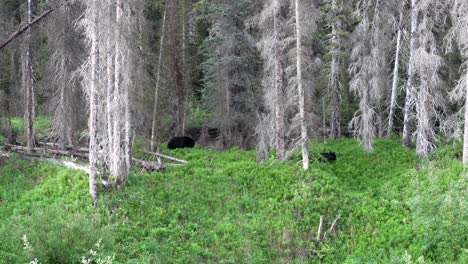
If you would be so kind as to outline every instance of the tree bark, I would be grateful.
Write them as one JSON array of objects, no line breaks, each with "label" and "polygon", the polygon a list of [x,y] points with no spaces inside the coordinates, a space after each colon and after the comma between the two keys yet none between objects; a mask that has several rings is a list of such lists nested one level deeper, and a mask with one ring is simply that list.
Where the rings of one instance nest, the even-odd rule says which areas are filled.
[{"label": "tree bark", "polygon": [[189,101],[190,99],[192,89],[191,68],[189,54],[187,46],[188,42],[187,26],[189,25],[189,21],[190,19],[189,14],[187,11],[187,6],[190,11],[192,1],[183,0],[183,19],[182,24],[183,22],[182,37],[182,49],[183,57],[182,61],[183,67],[184,92],[185,90],[184,98],[183,111],[182,126],[182,130],[185,134],[186,129],[187,117],[189,113],[190,109]]},{"label": "tree bark", "polygon": [[284,111],[282,103],[283,87],[283,71],[281,59],[281,53],[278,46],[279,38],[278,33],[277,16],[279,12],[278,7],[279,3],[278,0],[275,0],[274,4],[273,17],[274,30],[273,34],[274,48],[273,54],[274,58],[274,96],[275,96],[274,100],[275,130],[275,136],[277,156],[280,161],[284,161],[286,159],[285,146],[285,132]]},{"label": "tree bark", "polygon": [[[25,114],[26,130],[26,139],[28,150],[30,153],[34,147],[34,111],[35,107],[34,102],[34,84],[33,69],[31,51],[31,28],[28,28],[27,33],[25,40],[25,50],[26,54],[24,58],[23,75],[23,82],[26,92],[26,110]],[[28,0],[28,14],[27,16],[28,24],[31,24],[31,0]]]},{"label": "tree bark", "polygon": [[419,13],[416,7],[416,0],[411,0],[411,29],[410,52],[410,56],[408,70],[408,81],[406,89],[406,94],[404,114],[404,118],[403,139],[402,145],[405,147],[410,147],[412,142],[412,138],[414,131],[414,116],[415,96],[416,86],[414,58],[417,48],[418,44],[417,40],[418,38],[417,34],[418,28],[418,19]]},{"label": "tree bark", "polygon": [[165,47],[164,43],[166,24],[167,5],[166,3],[164,11],[162,28],[161,32],[161,36],[158,63],[156,77],[156,83],[154,100],[153,111],[152,125],[151,144],[151,151],[155,151],[156,150],[157,140],[157,128],[156,130],[157,122],[157,118],[158,100],[160,83],[162,66],[162,61],[164,57],[164,47]]},{"label": "tree bark", "polygon": [[394,118],[397,100],[397,95],[399,76],[398,74],[399,72],[400,52],[401,46],[402,30],[401,30],[403,18],[403,14],[404,13],[400,12],[399,24],[398,28],[397,39],[397,43],[395,59],[394,67],[393,76],[392,86],[390,111],[388,121],[389,119],[387,135],[388,137],[392,136],[394,127]]},{"label": "tree bark", "polygon": [[468,73],[465,82],[466,88],[465,103],[465,107],[464,126],[464,138],[463,157],[463,162],[464,164],[468,164]]},{"label": "tree bark", "polygon": [[428,153],[434,150],[433,145],[433,140],[431,130],[432,130],[432,126],[429,114],[430,109],[429,108],[429,88],[425,81],[422,81],[419,91],[418,95],[417,112],[417,130],[416,153],[422,157],[426,157]]},{"label": "tree bark", "polygon": [[125,107],[122,96],[122,68],[123,50],[121,49],[122,35],[122,23],[121,23],[123,11],[122,0],[117,0],[116,3],[115,31],[114,66],[114,83],[113,100],[112,105],[114,114],[113,117],[113,147],[110,160],[110,175],[115,178],[119,185],[121,182],[121,178],[125,176],[125,172],[126,170],[123,165],[122,160],[124,160],[122,138],[122,128],[124,125],[124,107]]},{"label": "tree bark", "polygon": [[302,41],[301,28],[299,6],[299,0],[295,0],[295,6],[296,28],[296,38],[297,68],[297,83],[299,98],[299,111],[301,131],[301,145],[303,165],[303,170],[308,170],[309,168],[308,138],[307,131],[307,127],[305,117],[305,95],[303,87],[302,78]]},{"label": "tree bark", "polygon": [[92,21],[90,38],[91,42],[90,59],[91,75],[90,96],[89,100],[90,104],[89,125],[89,134],[90,138],[89,147],[89,183],[90,193],[93,203],[96,204],[98,192],[97,185],[97,175],[98,155],[97,151],[98,147],[97,137],[98,115],[98,96],[97,91],[99,84],[98,71],[98,40],[97,36],[98,20],[97,11],[98,13],[96,2],[100,0],[92,0],[91,7],[91,23]]},{"label": "tree bark", "polygon": [[[340,84],[338,79],[339,65],[338,60],[338,56],[337,52],[339,47],[339,41],[337,29],[337,21],[332,21],[332,37],[331,42],[332,46],[331,59],[330,75],[329,82],[329,89],[331,90],[332,102],[332,108],[330,124],[330,138],[334,139],[338,138],[341,134],[341,89]],[[336,1],[337,0],[332,0],[332,5],[333,19],[336,19],[336,11],[338,7]]]}]

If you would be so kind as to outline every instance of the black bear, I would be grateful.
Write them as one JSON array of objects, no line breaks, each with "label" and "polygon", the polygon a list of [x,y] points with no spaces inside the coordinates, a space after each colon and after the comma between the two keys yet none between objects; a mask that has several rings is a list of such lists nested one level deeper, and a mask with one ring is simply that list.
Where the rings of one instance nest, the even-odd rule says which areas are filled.
[{"label": "black bear", "polygon": [[327,153],[321,153],[319,154],[323,157],[324,161],[335,161],[336,159],[336,154],[333,152],[329,152]]},{"label": "black bear", "polygon": [[168,144],[168,148],[172,150],[172,149],[183,148],[193,148],[195,144],[195,142],[192,138],[184,136],[185,137],[175,137],[170,140]]}]

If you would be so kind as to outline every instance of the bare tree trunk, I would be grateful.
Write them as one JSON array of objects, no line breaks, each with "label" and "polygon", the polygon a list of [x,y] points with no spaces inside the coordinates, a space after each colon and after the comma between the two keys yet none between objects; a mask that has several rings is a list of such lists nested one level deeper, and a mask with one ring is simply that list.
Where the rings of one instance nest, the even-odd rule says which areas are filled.
[{"label": "bare tree trunk", "polygon": [[98,107],[98,96],[97,91],[99,84],[99,79],[97,75],[98,59],[98,52],[97,28],[98,20],[96,4],[96,0],[92,0],[91,10],[92,14],[91,39],[91,45],[90,56],[91,70],[90,99],[89,97],[90,104],[89,127],[90,142],[89,143],[89,162],[90,166],[89,173],[89,182],[90,194],[94,204],[96,204],[98,192],[97,187],[97,168],[98,162],[97,143]]},{"label": "bare tree trunk", "polygon": [[465,105],[464,130],[464,138],[463,157],[463,162],[464,164],[468,164],[468,73],[465,81],[466,89],[465,101]]},{"label": "bare tree trunk", "polygon": [[[132,165],[132,157],[133,135],[132,118],[130,100],[130,89],[135,90],[135,85],[132,81],[130,85],[125,85],[123,90],[125,112],[124,116],[125,120],[124,125],[125,125],[124,146],[124,157],[126,166],[125,170],[125,174],[128,178],[128,174]],[[129,49],[126,49],[125,54],[126,52],[125,60],[129,60],[131,54]],[[131,32],[130,24],[127,24],[127,32]],[[129,6],[127,6],[127,12],[131,12]],[[126,182],[126,177],[125,179]]]},{"label": "bare tree trunk", "polygon": [[[225,107],[226,112],[224,113],[226,122],[225,124],[227,129],[227,138],[224,138],[224,144],[229,147],[231,147],[232,140],[231,123],[231,94],[230,87],[228,82],[230,82],[227,80],[223,80],[223,84],[225,92],[225,103],[226,109]],[[222,81],[222,76],[221,79]]]},{"label": "bare tree trunk", "polygon": [[16,78],[16,69],[15,50],[11,48],[10,63],[10,83],[9,96],[8,101],[7,101],[5,106],[6,110],[6,123],[5,121],[6,131],[9,145],[10,144],[16,144],[16,140],[15,136],[13,132],[11,121],[12,109],[12,103],[13,99],[12,96],[17,88],[18,87]]},{"label": "bare tree trunk", "polygon": [[275,134],[276,148],[278,159],[282,161],[286,159],[285,146],[285,132],[284,111],[282,103],[283,85],[283,72],[282,63],[280,59],[281,54],[279,50],[278,43],[279,39],[278,32],[277,18],[278,12],[278,0],[275,0],[274,5],[273,16],[274,30],[273,34],[274,34],[274,75],[274,93],[275,97],[274,100],[275,122]]},{"label": "bare tree trunk", "polygon": [[417,136],[416,151],[419,156],[426,157],[428,153],[433,150],[433,136],[431,132],[432,128],[429,112],[429,103],[428,99],[429,88],[423,80],[418,94],[417,113]]},{"label": "bare tree trunk", "polygon": [[308,139],[307,131],[307,127],[305,119],[305,97],[302,80],[302,41],[301,28],[299,6],[299,0],[295,0],[295,4],[296,30],[296,40],[297,66],[297,82],[299,98],[299,111],[301,130],[301,144],[303,164],[303,169],[308,171],[309,167]]},{"label": "bare tree trunk", "polygon": [[[336,50],[331,51],[331,63],[329,81],[329,88],[331,93],[332,99],[332,108],[330,124],[330,138],[334,139],[338,138],[341,134],[341,86],[338,79],[339,66],[338,59],[338,55]],[[339,41],[336,21],[332,21],[332,36],[331,43],[333,49],[338,49],[339,45]],[[336,1],[337,0],[332,0],[332,11],[335,20],[337,15],[335,13],[338,7]]]},{"label": "bare tree trunk", "polygon": [[166,24],[167,4],[165,4],[165,8],[163,17],[163,21],[161,33],[160,47],[159,52],[159,56],[156,77],[156,83],[154,100],[153,111],[152,125],[151,144],[151,151],[155,151],[156,150],[157,140],[156,130],[157,120],[157,116],[158,100],[160,81],[162,66],[162,61],[164,57],[164,46],[165,48],[164,42],[166,26]]},{"label": "bare tree trunk", "polygon": [[389,119],[387,135],[388,137],[392,136],[393,132],[394,124],[394,118],[397,100],[397,95],[399,76],[398,74],[399,72],[400,53],[401,45],[402,32],[401,28],[403,19],[403,14],[404,13],[400,12],[399,24],[398,28],[397,39],[397,44],[396,51],[394,68],[393,75],[392,89],[391,96]]},{"label": "bare tree trunk", "polygon": [[[60,126],[59,137],[58,144],[59,142],[59,148],[60,150],[64,150],[66,149],[67,141],[67,130],[68,130],[66,125],[62,123]],[[65,110],[65,94],[64,96],[65,90],[65,86],[63,85],[61,85],[60,90],[60,97],[59,108],[62,114]]]},{"label": "bare tree trunk", "polygon": [[190,6],[191,1],[183,0],[183,27],[182,31],[183,35],[182,46],[182,51],[183,55],[182,60],[183,65],[184,83],[184,91],[185,91],[183,108],[182,131],[185,132],[186,128],[187,117],[190,111],[189,106],[189,102],[191,95],[192,88],[191,71],[190,61],[188,57],[189,53],[188,52],[187,44],[188,40],[187,33],[187,27],[190,19],[189,14],[186,9],[188,5],[190,11],[191,4]]},{"label": "bare tree trunk", "polygon": [[121,160],[123,159],[122,131],[123,122],[121,121],[124,114],[124,103],[121,99],[122,95],[122,59],[123,59],[121,46],[122,36],[121,32],[122,22],[121,24],[123,10],[123,6],[122,0],[117,0],[116,5],[115,39],[114,76],[114,98],[112,107],[114,108],[113,125],[113,150],[111,154],[110,169],[110,174],[117,179],[117,184],[120,184],[121,176],[125,175]]},{"label": "bare tree trunk", "polygon": [[[26,110],[25,114],[26,128],[26,137],[28,152],[32,152],[34,147],[34,130],[33,126],[35,113],[34,112],[35,107],[34,104],[34,84],[33,69],[31,51],[31,28],[28,28],[25,43],[26,55],[24,59],[23,76],[24,84],[26,91]],[[31,0],[28,0],[28,14],[27,18],[30,25],[31,22]]]},{"label": "bare tree trunk", "polygon": [[178,0],[171,1],[170,16],[170,49],[172,62],[171,67],[172,78],[174,86],[175,96],[174,112],[175,128],[175,135],[183,135],[184,133],[183,129],[184,109],[184,94],[185,96],[183,74],[181,67],[183,67],[180,56],[183,52],[180,51],[178,35],[179,31],[179,21],[177,12],[178,4]]},{"label": "bare tree trunk", "polygon": [[[107,76],[106,97],[106,101],[107,109],[106,113],[107,117],[106,116],[107,122],[107,146],[109,153],[113,153],[114,142],[113,117],[115,109],[113,104],[114,90],[114,57],[113,53],[112,36],[112,29],[107,33],[111,36],[108,36],[106,41],[107,57]],[[112,23],[111,14],[112,12],[110,7],[108,11],[109,23]]]},{"label": "bare tree trunk", "polygon": [[417,44],[418,18],[418,11],[416,7],[416,0],[411,0],[411,31],[410,52],[410,56],[408,72],[408,83],[406,89],[406,96],[404,114],[403,142],[403,147],[410,147],[412,142],[412,137],[414,130],[414,118],[415,92],[416,86],[414,58],[418,43]]},{"label": "bare tree trunk", "polygon": [[362,125],[363,127],[361,128],[362,132],[361,132],[363,148],[367,151],[369,152],[373,151],[373,142],[375,130],[374,123],[373,125],[374,120],[373,115],[374,115],[373,111],[370,106],[370,100],[369,89],[366,89],[363,95],[363,98],[360,104],[361,104],[360,108],[362,109],[362,120],[363,118]]}]

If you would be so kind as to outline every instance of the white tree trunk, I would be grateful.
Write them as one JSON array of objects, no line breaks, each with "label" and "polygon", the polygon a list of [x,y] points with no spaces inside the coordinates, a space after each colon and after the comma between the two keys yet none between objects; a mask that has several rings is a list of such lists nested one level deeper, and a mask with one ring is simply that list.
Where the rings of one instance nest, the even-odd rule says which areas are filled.
[{"label": "white tree trunk", "polygon": [[429,88],[423,80],[418,93],[417,114],[417,130],[416,151],[419,156],[425,157],[432,150],[431,145],[432,147],[432,140],[430,132],[431,128],[429,112],[428,105],[429,104],[428,99]]},{"label": "white tree trunk", "polygon": [[[112,31],[107,32],[109,35],[106,40],[107,58],[107,77],[106,98],[106,102],[107,108],[106,106],[107,132],[107,146],[109,153],[112,153],[113,148],[114,144],[113,127],[113,116],[115,110],[113,106],[114,76],[114,61],[112,39]],[[109,7],[109,23],[112,23],[111,12]]]},{"label": "white tree trunk", "polygon": [[164,57],[164,43],[166,24],[167,5],[166,3],[163,18],[163,22],[162,26],[161,35],[159,55],[157,70],[156,77],[156,83],[154,100],[153,111],[152,125],[151,146],[151,151],[155,151],[156,150],[157,138],[156,134],[157,116],[158,100],[160,81],[162,65],[162,61]]},{"label": "white tree trunk", "polygon": [[296,38],[297,68],[297,83],[299,98],[299,110],[301,130],[301,144],[303,164],[303,169],[306,170],[309,168],[308,137],[307,132],[307,127],[305,119],[305,96],[303,87],[302,76],[302,42],[300,17],[299,6],[299,0],[295,0],[295,6],[296,28]]},{"label": "white tree trunk", "polygon": [[286,159],[285,146],[285,132],[284,111],[282,103],[283,85],[283,71],[280,59],[281,58],[281,54],[279,50],[278,43],[279,42],[278,31],[277,19],[279,2],[275,0],[274,5],[273,16],[274,30],[273,34],[274,48],[274,80],[274,96],[275,126],[275,134],[276,148],[278,159],[282,161]]},{"label": "white tree trunk", "polygon": [[94,204],[97,202],[97,168],[98,162],[97,143],[98,107],[98,95],[97,91],[99,84],[99,79],[97,75],[98,61],[98,47],[97,28],[98,20],[96,4],[96,0],[92,0],[91,11],[92,21],[90,38],[91,42],[90,58],[91,78],[89,100],[90,105],[89,124],[89,138],[90,136],[89,145],[89,184],[90,194]]},{"label": "white tree trunk", "polygon": [[113,125],[113,151],[111,152],[110,169],[110,174],[119,181],[121,177],[125,175],[124,173],[125,169],[122,162],[124,158],[122,136],[122,126],[124,126],[123,118],[124,112],[124,102],[122,102],[122,87],[121,83],[122,71],[122,52],[121,48],[122,34],[121,35],[122,27],[121,21],[122,17],[122,0],[117,0],[116,3],[115,41],[114,74],[114,95],[113,106],[114,110]]},{"label": "white tree trunk", "polygon": [[401,28],[403,19],[403,14],[404,13],[400,12],[400,16],[397,37],[397,44],[395,57],[395,61],[393,73],[393,78],[391,95],[390,110],[388,121],[388,127],[387,136],[390,136],[389,137],[393,134],[394,122],[394,118],[397,100],[397,96],[399,76],[398,74],[399,72],[400,52],[401,48],[401,44],[402,32]]},{"label": "white tree trunk", "polygon": [[466,85],[465,105],[464,128],[464,138],[463,157],[463,163],[468,164],[468,73],[465,82],[466,82],[465,86]]},{"label": "white tree trunk", "polygon": [[[330,138],[335,139],[341,135],[341,90],[338,73],[339,71],[338,55],[339,39],[337,30],[337,21],[332,21],[332,30],[331,43],[332,47],[331,56],[331,62],[329,80],[329,87],[332,98],[332,109],[330,121]],[[337,0],[333,0],[332,5],[333,19],[337,19],[335,13],[338,7],[336,1]],[[325,129],[324,132],[325,135]]]},{"label": "white tree trunk", "polygon": [[411,0],[411,29],[410,52],[410,56],[408,70],[408,81],[406,89],[406,94],[404,114],[403,142],[403,147],[410,147],[412,142],[412,137],[414,130],[414,116],[415,94],[416,84],[415,73],[414,58],[417,48],[418,15],[418,11],[416,7],[416,0]]},{"label": "white tree trunk", "polygon": [[[132,85],[125,85],[123,89],[124,89],[123,94],[124,98],[125,116],[124,114],[125,123],[124,121],[125,126],[124,149],[124,157],[126,166],[124,171],[125,175],[125,182],[129,172],[132,165],[132,155],[133,135],[132,118],[130,100],[130,89],[135,87],[132,81]],[[125,54],[125,60],[129,60],[131,53],[130,49],[126,49]],[[127,32],[131,32],[130,24],[127,24]],[[130,6],[126,6],[127,12],[131,12],[130,10]],[[134,90],[136,89],[131,89]]]},{"label": "white tree trunk", "polygon": [[[25,64],[23,74],[26,74],[23,77],[26,90],[26,111],[25,115],[26,127],[26,137],[28,152],[32,152],[34,147],[34,130],[33,126],[35,115],[34,111],[35,107],[34,102],[34,89],[33,68],[31,56],[31,28],[28,28],[26,38],[26,42],[25,46],[26,50]],[[27,16],[28,22],[30,25],[32,16],[31,11],[31,0],[28,0],[28,14]]]}]

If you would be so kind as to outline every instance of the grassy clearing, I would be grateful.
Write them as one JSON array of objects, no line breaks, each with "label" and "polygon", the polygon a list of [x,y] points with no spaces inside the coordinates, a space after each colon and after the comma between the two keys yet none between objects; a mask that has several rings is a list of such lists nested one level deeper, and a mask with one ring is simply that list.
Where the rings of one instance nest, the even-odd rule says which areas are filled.
[{"label": "grassy clearing", "polygon": [[[33,164],[13,157],[0,170],[0,234],[0,263],[16,263],[29,262],[35,256],[43,263],[76,263],[102,238],[102,247],[98,254],[115,256],[115,263],[149,263],[152,259],[157,263],[411,263],[408,259],[424,258],[426,263],[467,263],[467,225],[466,178],[461,165],[450,158],[458,153],[460,145],[446,145],[428,162],[417,161],[411,150],[402,149],[396,141],[382,140],[376,142],[376,150],[373,154],[364,153],[354,140],[340,140],[313,145],[314,156],[323,151],[335,151],[339,159],[334,163],[314,162],[311,171],[303,172],[298,164],[300,156],[295,156],[287,163],[278,163],[272,158],[260,166],[255,163],[255,153],[233,149],[221,153],[198,148],[172,151],[171,155],[189,160],[190,164],[177,168],[171,168],[165,173],[142,173],[138,170],[133,171],[126,189],[104,193],[97,208],[90,207],[86,175],[44,163]],[[324,219],[322,234],[327,231],[325,239],[316,239],[320,216]],[[331,223],[339,214],[337,233],[328,233]],[[26,251],[20,238],[27,235],[32,249]]]}]

